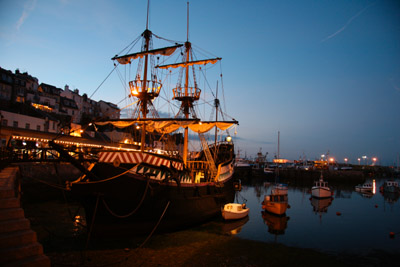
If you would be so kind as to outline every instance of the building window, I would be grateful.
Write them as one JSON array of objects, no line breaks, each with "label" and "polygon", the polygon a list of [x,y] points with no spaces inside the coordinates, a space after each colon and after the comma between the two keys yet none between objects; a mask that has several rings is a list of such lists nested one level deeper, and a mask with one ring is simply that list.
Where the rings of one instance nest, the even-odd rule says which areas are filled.
[{"label": "building window", "polygon": [[18,121],[13,121],[13,126],[14,128],[18,128]]},{"label": "building window", "polygon": [[30,129],[30,124],[28,123],[25,124],[25,129]]},{"label": "building window", "polygon": [[2,122],[2,126],[7,126],[8,123],[7,119],[3,119]]},{"label": "building window", "polygon": [[38,124],[36,130],[39,131],[41,130],[40,124],[39,126]]}]

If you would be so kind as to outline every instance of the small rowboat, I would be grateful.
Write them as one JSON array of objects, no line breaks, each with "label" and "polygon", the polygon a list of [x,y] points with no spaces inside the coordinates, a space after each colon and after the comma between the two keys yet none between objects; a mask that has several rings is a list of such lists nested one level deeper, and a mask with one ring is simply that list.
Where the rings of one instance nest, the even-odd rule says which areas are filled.
[{"label": "small rowboat", "polygon": [[249,208],[246,207],[246,204],[232,203],[227,203],[229,204],[225,204],[223,208],[221,208],[222,216],[225,220],[234,220],[241,219],[249,215]]}]

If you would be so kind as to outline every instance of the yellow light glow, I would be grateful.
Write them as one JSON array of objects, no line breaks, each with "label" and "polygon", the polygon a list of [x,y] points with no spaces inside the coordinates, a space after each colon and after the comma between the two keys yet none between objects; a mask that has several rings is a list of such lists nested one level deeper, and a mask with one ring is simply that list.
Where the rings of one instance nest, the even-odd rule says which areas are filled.
[{"label": "yellow light glow", "polygon": [[376,182],[374,178],[373,180],[373,184],[372,182],[373,188],[372,193],[375,194],[376,192]]}]

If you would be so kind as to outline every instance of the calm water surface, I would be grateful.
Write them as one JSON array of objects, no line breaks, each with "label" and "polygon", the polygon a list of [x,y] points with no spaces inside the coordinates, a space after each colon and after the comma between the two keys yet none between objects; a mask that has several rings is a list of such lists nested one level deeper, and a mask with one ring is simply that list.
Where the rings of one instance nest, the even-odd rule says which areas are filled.
[{"label": "calm water surface", "polygon": [[[275,242],[290,246],[315,249],[326,252],[335,253],[345,252],[362,255],[377,250],[393,253],[400,253],[400,207],[399,194],[383,196],[378,189],[376,194],[367,196],[354,191],[354,186],[348,184],[332,186],[334,190],[333,199],[324,199],[320,200],[311,198],[310,190],[313,182],[307,183],[303,182],[302,186],[295,186],[293,182],[289,182],[288,198],[290,207],[286,212],[286,216],[277,216],[263,212],[261,203],[265,194],[270,193],[273,184],[265,184],[265,179],[250,179],[246,184],[242,178],[242,189],[237,195],[237,201],[242,203],[243,199],[247,200],[246,204],[250,209],[249,217],[238,221],[226,222],[220,217],[197,228],[203,231],[210,231],[222,234],[235,234],[240,238],[271,243]],[[64,201],[51,201],[44,203],[25,203],[25,212],[38,236],[39,240],[43,243],[48,251],[53,249],[84,246],[86,242],[84,212],[79,205],[66,205]],[[377,189],[385,180],[385,179],[376,179]],[[390,238],[389,233],[394,232],[396,237]]]},{"label": "calm water surface", "polygon": [[[334,190],[333,199],[319,199],[311,198],[310,190],[312,185],[300,187],[289,187],[288,196],[290,208],[286,212],[286,216],[279,217],[262,211],[261,203],[265,194],[270,193],[272,185],[264,184],[263,180],[249,185],[242,184],[242,190],[237,196],[240,203],[244,197],[247,201],[247,205],[250,209],[249,219],[242,222],[244,223],[237,236],[241,238],[266,242],[276,242],[291,246],[316,249],[328,252],[345,252],[361,254],[374,250],[382,250],[396,253],[400,253],[400,209],[399,194],[387,195],[383,196],[379,191],[379,186],[383,184],[384,179],[376,180],[377,193],[373,195],[363,195],[354,191],[353,187],[348,185],[344,188],[337,186]],[[396,234],[394,238],[390,238],[390,231]]]}]

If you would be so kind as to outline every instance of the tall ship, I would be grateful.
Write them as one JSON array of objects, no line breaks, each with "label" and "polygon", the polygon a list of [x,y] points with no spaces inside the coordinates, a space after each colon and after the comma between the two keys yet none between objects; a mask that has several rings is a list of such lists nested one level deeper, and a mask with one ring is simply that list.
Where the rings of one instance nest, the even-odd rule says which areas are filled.
[{"label": "tall ship", "polygon": [[[133,73],[133,77],[128,83],[130,92],[129,96],[133,101],[134,107],[131,118],[93,122],[98,127],[109,125],[119,128],[131,128],[140,129],[140,139],[137,149],[127,150],[102,150],[97,155],[98,160],[88,166],[75,161],[58,145],[53,142],[52,146],[84,173],[81,177],[67,185],[72,194],[77,197],[84,207],[88,226],[92,225],[94,231],[101,226],[124,225],[135,233],[145,234],[152,230],[172,230],[204,222],[219,214],[223,205],[233,201],[235,195],[233,178],[235,157],[234,146],[228,130],[239,123],[232,118],[224,119],[227,115],[221,111],[220,103],[216,93],[211,105],[213,120],[204,120],[200,118],[197,106],[201,93],[196,76],[205,74],[206,68],[221,61],[219,57],[197,59],[189,38],[184,43],[174,41],[169,47],[153,48],[153,38],[168,40],[152,33],[148,28],[148,18],[146,28],[133,44],[141,44],[140,52],[126,53],[112,57],[115,65],[131,68],[136,64],[136,72],[128,71],[124,73]],[[154,104],[163,88],[163,74],[169,74],[173,71],[178,74],[176,86],[172,90],[172,99],[179,107],[174,115],[166,118],[160,116]],[[150,135],[156,136],[163,144],[162,149],[155,149],[150,143]],[[181,150],[176,145],[178,140],[172,140],[179,130],[182,137]],[[191,142],[197,143],[199,150],[189,151]],[[175,56],[181,59],[172,63],[166,63]],[[125,51],[133,51],[133,45]],[[196,134],[198,139],[192,140]]]}]

